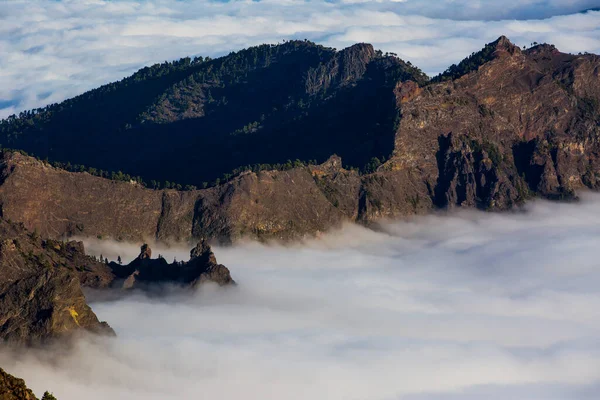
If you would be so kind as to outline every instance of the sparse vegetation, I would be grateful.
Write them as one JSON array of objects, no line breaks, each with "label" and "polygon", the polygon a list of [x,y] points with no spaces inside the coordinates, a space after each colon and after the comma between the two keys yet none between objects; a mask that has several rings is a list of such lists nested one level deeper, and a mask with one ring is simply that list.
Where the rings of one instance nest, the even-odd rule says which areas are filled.
[{"label": "sparse vegetation", "polygon": [[441,74],[431,79],[431,82],[441,82],[456,79],[473,71],[477,70],[480,66],[493,59],[493,55],[496,49],[496,42],[487,44],[482,50],[473,53],[458,64],[454,64],[449,67]]}]

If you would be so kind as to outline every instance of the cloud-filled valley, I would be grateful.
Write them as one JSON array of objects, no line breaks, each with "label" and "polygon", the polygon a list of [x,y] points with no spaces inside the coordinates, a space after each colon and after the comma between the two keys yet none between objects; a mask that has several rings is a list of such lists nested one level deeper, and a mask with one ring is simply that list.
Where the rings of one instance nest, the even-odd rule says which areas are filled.
[{"label": "cloud-filled valley", "polygon": [[565,52],[600,52],[600,11],[580,12],[598,7],[598,2],[593,0],[557,1],[379,1],[350,0],[340,1],[214,1],[202,0],[183,2],[156,0],[142,2],[128,1],[76,1],[64,0],[54,2],[40,1],[13,1],[0,3],[0,70],[0,117],[6,117],[12,113],[61,101],[103,84],[123,78],[144,66],[189,55],[218,56],[260,43],[277,43],[287,39],[309,39],[328,46],[342,48],[358,42],[369,42],[384,51],[394,52],[431,74],[437,73],[502,35],[506,35],[521,47],[536,41],[552,43]]},{"label": "cloud-filled valley", "polygon": [[[500,214],[466,211],[422,217],[385,224],[377,232],[353,225],[316,239],[289,246],[248,243],[214,250],[219,261],[228,266],[239,285],[233,288],[203,287],[193,295],[175,291],[168,299],[135,295],[112,301],[93,300],[91,306],[101,319],[107,319],[119,337],[79,341],[74,349],[57,354],[50,350],[0,355],[2,367],[23,378],[38,393],[50,388],[59,399],[165,399],[207,397],[226,399],[409,399],[414,400],[485,399],[594,399],[600,387],[600,268],[597,255],[600,236],[600,196],[587,194],[580,203],[535,202],[518,211]],[[113,258],[120,254],[125,261],[137,255],[138,244],[118,245],[105,241],[89,241],[87,250]],[[154,248],[168,258],[187,259],[187,250]]]}]

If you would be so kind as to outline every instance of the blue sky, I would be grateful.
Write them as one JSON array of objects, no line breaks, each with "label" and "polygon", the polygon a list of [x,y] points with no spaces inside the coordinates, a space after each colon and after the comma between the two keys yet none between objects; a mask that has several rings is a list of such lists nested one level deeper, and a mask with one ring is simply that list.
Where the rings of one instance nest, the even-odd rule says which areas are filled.
[{"label": "blue sky", "polygon": [[554,43],[561,51],[574,52],[586,51],[600,53],[600,12],[580,12],[600,5],[600,0],[500,0],[368,0],[306,1],[302,0],[222,1],[195,0],[191,1],[157,0],[141,1],[63,0],[55,1],[17,0],[0,2],[0,117],[23,110],[63,100],[105,83],[119,79],[146,65],[190,55],[218,56],[241,48],[262,43],[274,43],[293,38],[308,39],[333,47],[342,48],[357,42],[369,42],[384,51],[391,51],[419,66],[429,74],[437,73],[503,34],[519,45],[527,45],[534,41]]}]

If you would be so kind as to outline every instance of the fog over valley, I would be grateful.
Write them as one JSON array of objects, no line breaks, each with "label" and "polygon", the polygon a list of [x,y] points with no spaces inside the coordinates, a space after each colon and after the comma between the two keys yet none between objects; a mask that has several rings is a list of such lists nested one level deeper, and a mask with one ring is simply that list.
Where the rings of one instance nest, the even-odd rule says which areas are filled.
[{"label": "fog over valley", "polygon": [[[437,214],[384,224],[376,231],[354,225],[293,245],[246,243],[213,249],[219,261],[228,266],[238,286],[223,288],[203,286],[193,293],[173,288],[166,298],[139,293],[106,300],[96,292],[87,292],[91,307],[101,320],[107,320],[117,333],[116,337],[83,337],[69,350],[63,348],[0,353],[0,364],[9,372],[24,379],[36,394],[50,388],[59,399],[188,399],[192,398],[247,399],[408,399],[412,400],[487,399],[596,399],[600,388],[600,311],[598,245],[600,238],[600,195],[584,194],[578,203],[533,202],[522,209],[506,213],[463,211]],[[127,244],[99,240],[86,240],[87,252],[127,262],[138,255],[140,242]],[[189,259],[189,245],[169,249],[153,246],[154,254],[162,254],[168,261]]]}]

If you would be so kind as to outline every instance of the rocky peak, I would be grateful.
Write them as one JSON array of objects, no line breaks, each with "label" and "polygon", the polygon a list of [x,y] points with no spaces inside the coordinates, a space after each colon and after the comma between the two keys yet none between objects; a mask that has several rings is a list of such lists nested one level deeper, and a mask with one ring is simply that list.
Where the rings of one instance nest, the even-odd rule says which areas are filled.
[{"label": "rocky peak", "polygon": [[339,53],[340,65],[340,81],[355,80],[361,77],[366,70],[368,64],[375,56],[375,50],[371,44],[359,43],[345,49]]},{"label": "rocky peak", "polygon": [[222,286],[234,283],[227,268],[217,263],[216,258],[210,246],[206,240],[200,240],[196,246],[190,252],[190,260],[186,262],[174,262],[170,264],[163,258],[154,259],[150,258],[151,251],[147,245],[142,246],[142,251],[140,256],[127,265],[120,265],[113,262],[109,264],[116,276],[125,280],[122,285],[122,289],[144,288],[152,284],[170,283],[187,287],[194,287],[201,283],[208,282],[213,282]]},{"label": "rocky peak", "polygon": [[479,68],[495,59],[508,57],[521,53],[521,50],[513,44],[505,36],[501,36],[500,38],[493,42],[486,44],[482,50],[473,53],[458,64],[451,65],[445,72],[431,79],[432,82],[438,82],[457,79],[479,69]]},{"label": "rocky peak", "polygon": [[519,53],[521,52],[520,48],[512,43],[506,36],[501,36],[495,41],[490,44],[495,48],[496,52],[506,52],[512,55],[512,54]]},{"label": "rocky peak", "polygon": [[216,263],[216,257],[212,251],[211,247],[206,240],[202,239],[198,243],[190,252],[190,260],[196,260],[201,262],[212,263]]},{"label": "rocky peak", "polygon": [[152,253],[151,249],[148,244],[143,244],[141,247],[139,257],[138,255],[137,259],[142,260],[147,259],[151,259]]},{"label": "rocky peak", "polygon": [[375,58],[376,53],[372,45],[364,43],[359,43],[335,53],[331,59],[315,68],[310,69],[307,74],[306,81],[306,89],[309,94],[314,94],[327,89],[333,86],[338,86],[354,82],[360,79],[365,74],[368,64]]}]

